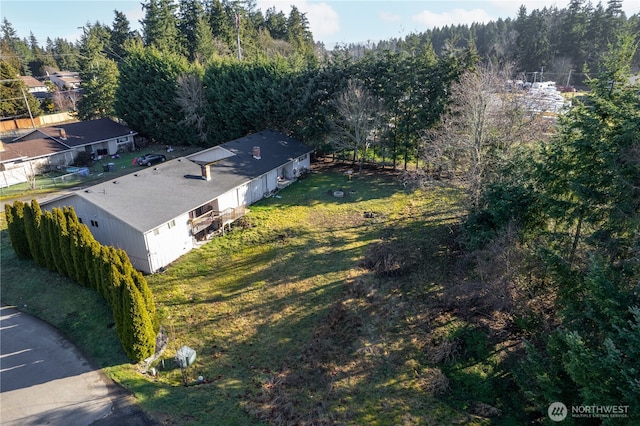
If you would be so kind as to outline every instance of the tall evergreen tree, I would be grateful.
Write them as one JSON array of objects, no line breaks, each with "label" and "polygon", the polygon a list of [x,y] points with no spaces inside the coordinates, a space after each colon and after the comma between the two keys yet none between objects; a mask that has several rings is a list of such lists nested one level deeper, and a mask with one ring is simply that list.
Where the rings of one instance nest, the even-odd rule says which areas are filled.
[{"label": "tall evergreen tree", "polygon": [[28,42],[31,54],[28,64],[31,75],[38,76],[42,76],[46,75],[45,68],[47,66],[51,66],[55,67],[57,64],[51,55],[47,55],[44,49],[39,44],[37,39],[31,31],[29,38],[29,42]]},{"label": "tall evergreen tree", "polygon": [[180,40],[177,24],[177,7],[172,0],[147,0],[142,5],[145,12],[145,17],[141,22],[143,29],[143,37],[145,45],[149,47],[153,47],[163,52],[182,53],[182,44]]},{"label": "tall evergreen tree", "polygon": [[0,90],[0,117],[29,117],[29,114],[34,117],[42,114],[39,103],[27,89],[23,81],[18,78],[18,70],[12,67],[8,61],[0,60]]},{"label": "tall evergreen tree", "polygon": [[622,6],[623,0],[607,0],[607,6],[606,11],[609,16],[614,17],[620,17],[624,16],[624,12]]},{"label": "tall evergreen tree", "polygon": [[115,110],[117,115],[141,133],[161,143],[174,144],[176,140],[184,142],[197,139],[196,134],[194,130],[181,124],[182,117],[176,112],[180,110],[176,100],[176,94],[178,86],[178,78],[189,71],[189,66],[185,58],[178,55],[163,53],[152,47],[148,48],[133,44],[128,51],[126,60],[120,63],[120,79],[116,94]]},{"label": "tall evergreen tree", "polygon": [[220,0],[212,0],[208,6],[207,11],[209,23],[213,34],[216,39],[220,40],[230,48],[232,47],[236,39],[235,35],[234,18],[233,12],[228,4],[224,3]]},{"label": "tall evergreen tree", "polygon": [[265,17],[265,26],[269,33],[274,39],[278,39],[285,40],[287,37],[287,18],[282,11],[277,11],[273,6],[266,10]]},{"label": "tall evergreen tree", "polygon": [[586,63],[586,58],[588,42],[587,32],[588,12],[588,5],[585,5],[585,0],[571,0],[568,7],[565,19],[563,23],[563,30],[558,48],[559,53],[564,56],[572,58],[574,69],[582,71]]},{"label": "tall evergreen tree", "polygon": [[183,44],[183,50],[190,61],[195,59],[197,52],[197,40],[198,22],[204,14],[204,9],[200,0],[179,0],[179,17],[177,23],[180,34],[180,38]]},{"label": "tall evergreen tree", "polygon": [[82,54],[80,76],[82,81],[83,95],[77,106],[77,115],[82,120],[87,120],[110,117],[114,116],[115,93],[118,83],[118,71],[115,61],[107,58],[114,55],[110,53],[111,45],[111,31],[105,26],[98,23],[93,25],[89,24],[85,25],[80,47]]},{"label": "tall evergreen tree", "polygon": [[91,61],[85,62],[83,70],[80,74],[82,82],[83,95],[77,107],[77,113],[79,120],[90,120],[100,118],[115,117],[115,96],[118,85],[118,68],[115,62],[100,54],[95,56]]},{"label": "tall evergreen tree", "polygon": [[2,55],[2,60],[8,62],[10,66],[18,71],[22,75],[31,75],[27,65],[29,59],[31,55],[30,51],[26,43],[19,38],[15,30],[9,21],[5,18],[3,18],[0,30],[2,33],[2,38],[0,41],[0,52]]},{"label": "tall evergreen tree", "polygon": [[287,37],[287,41],[296,48],[300,55],[310,61],[314,56],[314,43],[312,34],[309,28],[309,23],[305,14],[300,12],[296,6],[292,6],[286,23]]},{"label": "tall evergreen tree", "polygon": [[548,17],[546,14],[538,10],[534,10],[531,14],[527,16],[525,7],[521,6],[516,23],[518,34],[516,42],[520,56],[518,61],[520,68],[526,71],[540,72],[545,67],[550,65],[552,59],[551,46],[548,33],[549,32]]},{"label": "tall evergreen tree", "polygon": [[206,16],[200,15],[196,24],[195,39],[195,44],[193,60],[201,65],[205,65],[218,56],[224,56],[230,54],[230,51],[227,44],[221,40],[215,38],[212,31]]},{"label": "tall evergreen tree", "polygon": [[114,10],[115,17],[110,32],[110,38],[109,53],[112,55],[112,59],[119,61],[123,59],[126,54],[126,45],[135,37],[131,30],[129,21],[124,13],[118,10]]},{"label": "tall evergreen tree", "polygon": [[53,42],[53,55],[56,61],[58,70],[78,71],[80,68],[79,64],[80,58],[80,53],[78,48],[73,44],[61,38],[55,38]]}]

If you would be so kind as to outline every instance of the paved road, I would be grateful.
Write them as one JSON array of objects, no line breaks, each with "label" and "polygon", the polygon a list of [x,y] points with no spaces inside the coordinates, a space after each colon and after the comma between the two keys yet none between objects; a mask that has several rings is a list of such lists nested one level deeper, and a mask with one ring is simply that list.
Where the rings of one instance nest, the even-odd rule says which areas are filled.
[{"label": "paved road", "polygon": [[0,424],[9,426],[18,425],[60,425],[71,426],[102,425],[153,425],[154,423],[137,408],[128,394],[108,379],[100,370],[93,368],[74,346],[61,336],[57,330],[45,323],[12,307],[0,306]]}]

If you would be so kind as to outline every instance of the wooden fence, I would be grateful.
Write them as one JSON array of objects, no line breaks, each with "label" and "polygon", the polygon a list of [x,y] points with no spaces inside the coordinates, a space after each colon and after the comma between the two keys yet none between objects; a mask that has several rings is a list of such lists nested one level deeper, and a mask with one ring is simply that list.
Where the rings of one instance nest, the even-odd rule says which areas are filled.
[{"label": "wooden fence", "polygon": [[76,121],[77,119],[69,112],[64,112],[55,114],[45,115],[33,118],[33,123],[30,118],[9,119],[0,121],[0,132],[8,132],[28,129],[40,127],[70,121]]}]

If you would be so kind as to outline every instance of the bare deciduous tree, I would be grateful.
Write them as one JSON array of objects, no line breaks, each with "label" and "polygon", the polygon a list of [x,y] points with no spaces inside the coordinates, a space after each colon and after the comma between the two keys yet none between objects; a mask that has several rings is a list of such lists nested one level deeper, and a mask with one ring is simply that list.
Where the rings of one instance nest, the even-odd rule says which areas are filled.
[{"label": "bare deciduous tree", "polygon": [[59,111],[76,111],[78,102],[80,101],[81,95],[79,92],[72,90],[61,90],[57,88],[52,94],[52,98],[55,108]]},{"label": "bare deciduous tree", "polygon": [[335,149],[353,150],[354,154],[353,159],[354,163],[359,160],[359,173],[361,173],[368,150],[375,143],[379,127],[380,103],[358,80],[350,79],[345,88],[337,96],[334,101],[337,114],[336,120],[332,123]]},{"label": "bare deciduous tree", "polygon": [[195,74],[188,74],[178,77],[178,87],[176,97],[176,101],[180,107],[184,117],[181,123],[195,127],[199,140],[204,143],[207,139],[206,124],[205,125],[204,104],[205,102],[203,86],[201,81]]},{"label": "bare deciduous tree", "polygon": [[67,101],[69,106],[72,111],[77,111],[77,106],[80,101],[82,97],[81,93],[75,90],[67,90],[65,93]]},{"label": "bare deciduous tree", "polygon": [[509,65],[500,67],[487,65],[466,73],[451,88],[452,103],[440,126],[424,135],[423,140],[424,145],[423,149],[426,165],[431,173],[462,177],[467,187],[472,208],[478,205],[483,187],[489,182],[499,178],[496,173],[500,166],[512,158],[515,148],[540,139],[550,124],[539,115],[529,113],[525,107],[523,95],[511,90],[507,84],[512,76],[512,69]]}]

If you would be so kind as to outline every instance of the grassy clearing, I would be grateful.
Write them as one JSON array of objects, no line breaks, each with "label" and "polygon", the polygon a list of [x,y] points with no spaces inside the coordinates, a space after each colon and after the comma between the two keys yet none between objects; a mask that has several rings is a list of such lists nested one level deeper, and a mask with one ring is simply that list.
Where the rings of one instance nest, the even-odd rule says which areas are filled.
[{"label": "grassy clearing", "polygon": [[[442,316],[433,302],[450,280],[452,267],[451,238],[461,213],[457,203],[461,196],[456,188],[444,185],[413,191],[402,186],[394,174],[374,172],[348,180],[342,167],[326,167],[254,206],[242,226],[186,255],[161,274],[148,277],[164,326],[170,338],[169,347],[155,366],[160,373],[155,379],[136,370],[113,344],[116,339],[111,320],[98,301],[87,306],[92,296],[67,281],[13,257],[4,232],[2,244],[2,301],[22,306],[65,331],[117,381],[134,393],[143,408],[163,424],[220,424],[404,424],[487,423],[486,419],[469,414],[469,408],[477,403],[498,404],[496,387],[484,388],[500,375],[500,361],[487,338],[460,318]],[[189,386],[185,386],[172,358],[182,344],[194,348],[199,356],[188,372]],[[334,198],[332,192],[342,188],[345,198]],[[204,384],[195,384],[196,376],[204,376]]]}]

